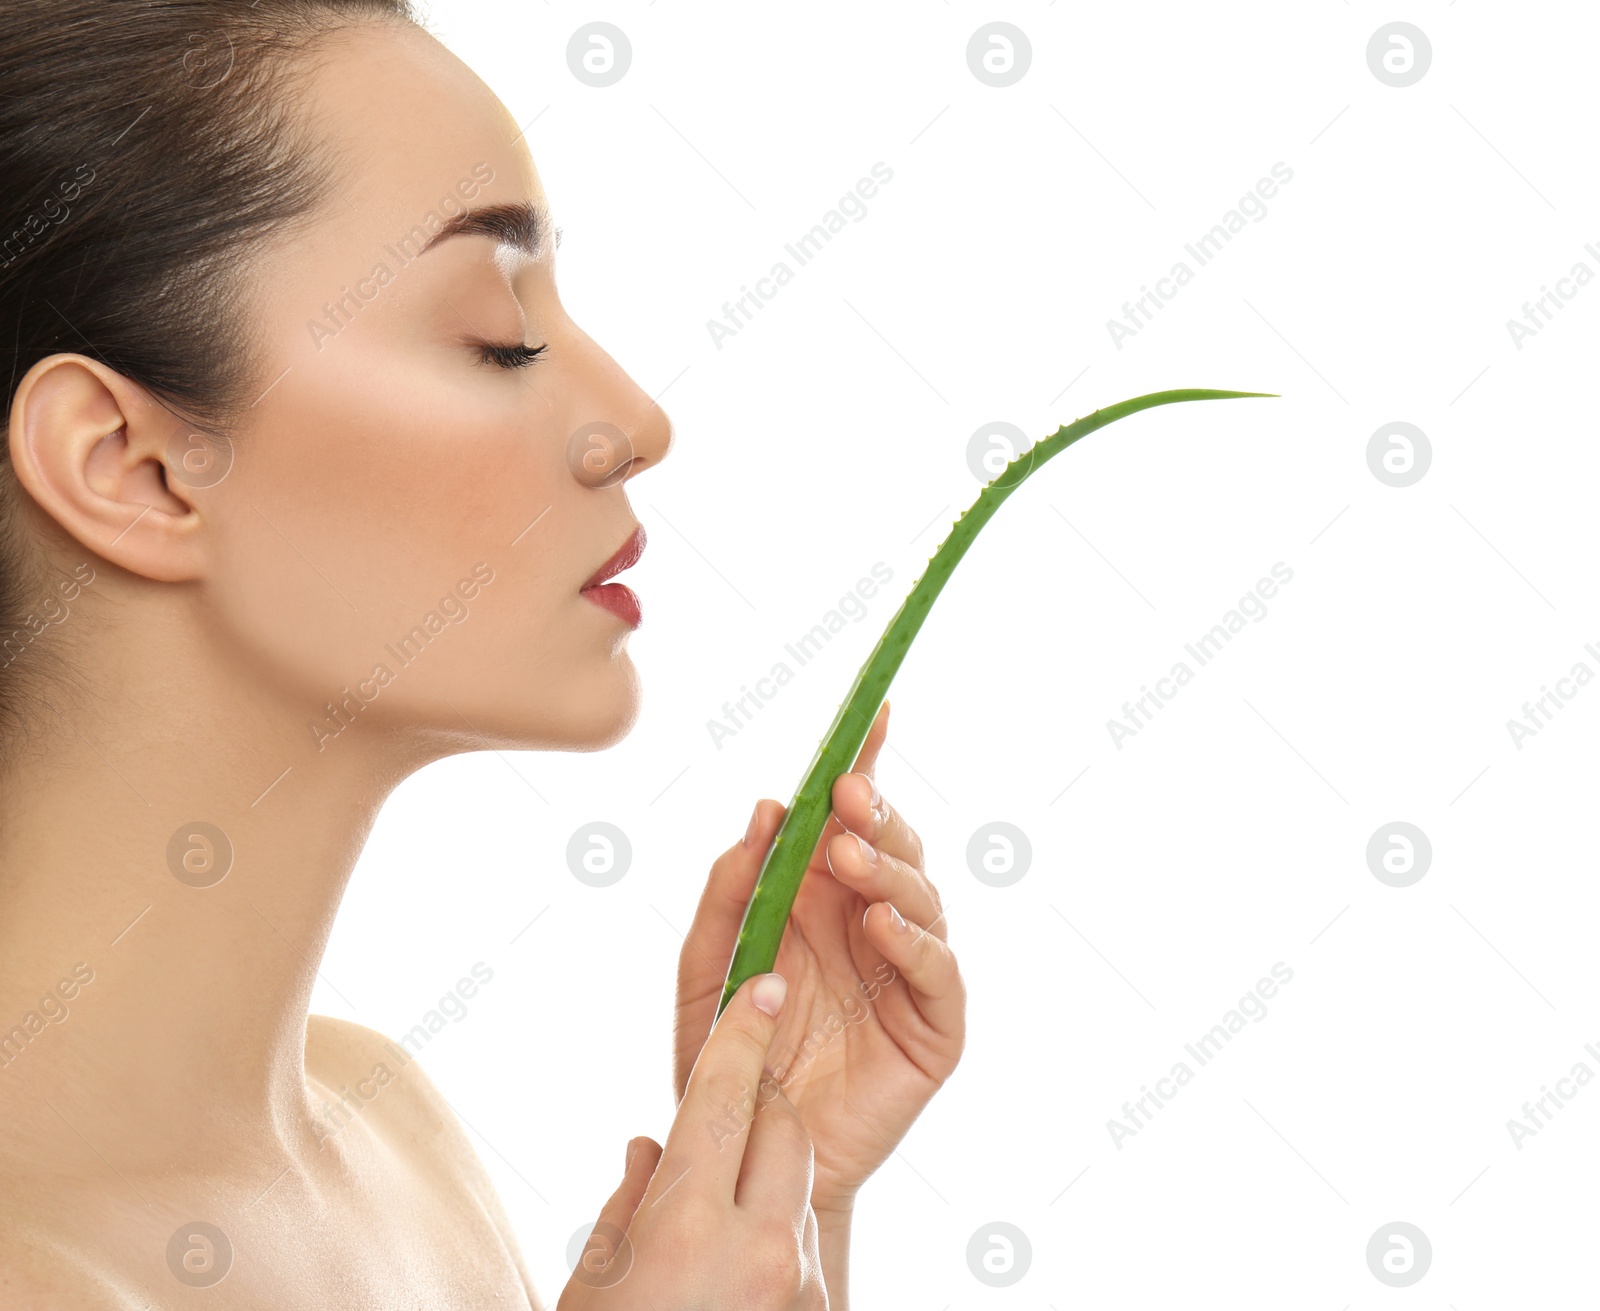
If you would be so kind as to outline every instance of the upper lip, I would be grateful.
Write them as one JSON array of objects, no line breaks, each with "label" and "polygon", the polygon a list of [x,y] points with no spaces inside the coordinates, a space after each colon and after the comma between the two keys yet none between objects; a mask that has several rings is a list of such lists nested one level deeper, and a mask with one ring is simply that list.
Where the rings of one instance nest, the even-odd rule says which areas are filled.
[{"label": "upper lip", "polygon": [[646,545],[646,534],[642,525],[638,525],[630,536],[623,544],[589,579],[580,590],[585,590],[599,585],[615,575],[633,566],[639,559]]}]

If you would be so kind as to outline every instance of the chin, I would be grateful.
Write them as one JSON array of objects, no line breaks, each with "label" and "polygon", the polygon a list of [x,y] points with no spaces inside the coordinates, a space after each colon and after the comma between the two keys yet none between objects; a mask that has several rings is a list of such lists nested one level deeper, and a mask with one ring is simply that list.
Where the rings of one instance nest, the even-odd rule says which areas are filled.
[{"label": "chin", "polygon": [[629,734],[639,718],[642,704],[642,685],[637,671],[625,651],[607,666],[607,675],[581,688],[575,688],[563,697],[559,717],[545,721],[545,740],[533,748],[585,752],[601,751],[614,746]]},{"label": "chin", "polygon": [[617,668],[623,675],[623,686],[609,702],[607,708],[608,712],[600,716],[588,750],[602,750],[617,744],[630,733],[639,718],[642,706],[642,688],[639,676],[631,661],[624,657]]}]

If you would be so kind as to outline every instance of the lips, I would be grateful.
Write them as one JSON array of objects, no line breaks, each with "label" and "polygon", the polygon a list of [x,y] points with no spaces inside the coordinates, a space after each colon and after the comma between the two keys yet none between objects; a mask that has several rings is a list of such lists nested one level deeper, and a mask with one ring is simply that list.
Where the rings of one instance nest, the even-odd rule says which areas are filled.
[{"label": "lips", "polygon": [[647,539],[643,526],[639,525],[624,543],[588,580],[579,591],[587,590],[600,585],[610,578],[634,565],[642,555]]}]

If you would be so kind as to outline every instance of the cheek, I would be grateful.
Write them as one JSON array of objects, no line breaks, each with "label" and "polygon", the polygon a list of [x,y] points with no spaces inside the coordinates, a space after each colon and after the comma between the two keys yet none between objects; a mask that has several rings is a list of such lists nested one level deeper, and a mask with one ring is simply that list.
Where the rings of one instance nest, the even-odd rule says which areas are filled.
[{"label": "cheek", "polygon": [[383,699],[391,708],[452,694],[451,688],[541,662],[566,663],[573,609],[590,605],[575,594],[586,537],[560,439],[536,426],[534,406],[507,404],[507,388],[486,380],[483,401],[358,362],[341,376],[361,384],[289,387],[239,452],[231,475],[217,488],[219,533],[211,587],[223,638],[242,657],[317,707],[382,664],[398,675],[395,647],[409,634],[428,657],[384,690]]}]

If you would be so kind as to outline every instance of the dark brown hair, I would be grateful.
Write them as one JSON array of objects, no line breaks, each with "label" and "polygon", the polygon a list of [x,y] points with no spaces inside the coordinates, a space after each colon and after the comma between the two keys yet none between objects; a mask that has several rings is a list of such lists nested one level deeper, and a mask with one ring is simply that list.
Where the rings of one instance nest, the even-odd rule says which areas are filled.
[{"label": "dark brown hair", "polygon": [[[61,351],[91,356],[135,383],[207,435],[225,440],[264,386],[252,323],[248,254],[319,212],[337,183],[336,161],[296,110],[296,96],[324,36],[370,21],[418,21],[406,0],[0,0],[0,354],[0,371],[10,376],[2,408],[8,423],[17,381],[39,360]],[[0,730],[17,725],[20,682],[57,665],[37,613],[55,586],[31,570],[17,510],[22,493],[0,440]]]}]

